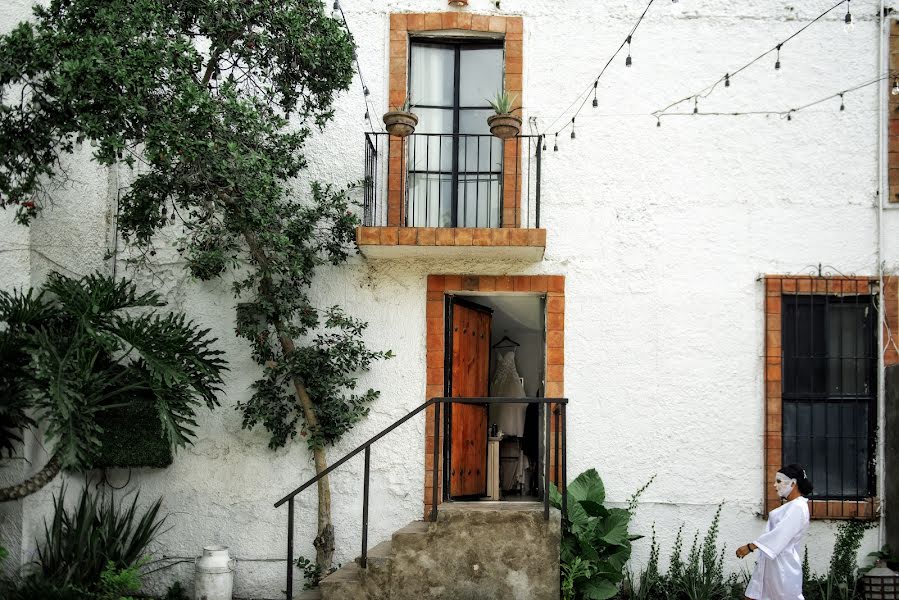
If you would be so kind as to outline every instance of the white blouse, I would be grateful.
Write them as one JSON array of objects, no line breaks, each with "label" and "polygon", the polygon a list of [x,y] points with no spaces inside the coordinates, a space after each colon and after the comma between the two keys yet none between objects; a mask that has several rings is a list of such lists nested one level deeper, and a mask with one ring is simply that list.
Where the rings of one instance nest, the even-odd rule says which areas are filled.
[{"label": "white blouse", "polygon": [[761,551],[750,581],[745,592],[745,597],[756,600],[803,600],[802,589],[802,540],[809,527],[809,517],[808,500],[801,496],[769,512],[765,533],[752,543]]}]

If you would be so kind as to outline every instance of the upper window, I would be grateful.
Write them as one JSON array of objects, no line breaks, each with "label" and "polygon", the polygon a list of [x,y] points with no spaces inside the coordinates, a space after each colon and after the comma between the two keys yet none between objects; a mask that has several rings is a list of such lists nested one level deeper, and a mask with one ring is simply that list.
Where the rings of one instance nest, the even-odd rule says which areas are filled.
[{"label": "upper window", "polygon": [[874,296],[784,295],[782,309],[783,378],[782,407],[783,464],[796,463],[804,465],[815,488],[814,499],[862,499],[874,495],[874,478],[873,459],[875,450],[877,338],[876,302]]},{"label": "upper window", "polygon": [[415,133],[407,142],[408,190],[406,213],[407,226],[424,227],[500,227],[503,201],[502,187],[503,147],[501,141],[490,135],[486,119],[493,112],[488,101],[503,89],[503,46],[501,42],[465,40],[457,41],[412,40],[410,54],[409,85],[412,110],[420,119]]}]

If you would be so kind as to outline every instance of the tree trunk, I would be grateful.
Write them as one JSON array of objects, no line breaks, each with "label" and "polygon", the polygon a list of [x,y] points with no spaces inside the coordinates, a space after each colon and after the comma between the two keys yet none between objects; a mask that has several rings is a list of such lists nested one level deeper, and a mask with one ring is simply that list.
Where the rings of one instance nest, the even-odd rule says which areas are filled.
[{"label": "tree trunk", "polygon": [[[313,544],[316,549],[316,565],[326,574],[331,567],[334,551],[334,531],[331,516],[331,495],[329,477],[325,476],[318,481],[318,529]],[[270,302],[275,303],[271,293],[272,281],[266,270],[269,262],[266,254],[254,232],[244,230],[244,236],[253,257],[263,270],[261,285],[262,293],[268,296]],[[299,405],[302,410],[306,424],[311,428],[317,427],[318,421],[314,405],[302,381],[296,378],[292,379]],[[283,354],[287,357],[294,353],[296,348],[294,340],[286,334],[283,322],[276,318],[273,323],[277,333]],[[313,457],[316,474],[320,474],[328,468],[326,453],[324,448],[314,448]]]},{"label": "tree trunk", "polygon": [[49,483],[60,472],[60,464],[55,454],[46,464],[43,468],[30,478],[20,484],[4,488],[0,488],[0,502],[5,502],[13,500],[18,500],[36,492]]}]

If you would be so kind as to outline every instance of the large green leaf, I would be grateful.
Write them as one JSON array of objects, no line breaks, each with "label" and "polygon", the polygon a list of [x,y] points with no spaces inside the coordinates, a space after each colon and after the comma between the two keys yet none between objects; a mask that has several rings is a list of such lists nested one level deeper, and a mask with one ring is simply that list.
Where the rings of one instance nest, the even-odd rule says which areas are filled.
[{"label": "large green leaf", "polygon": [[605,579],[595,578],[584,583],[581,590],[584,598],[591,600],[606,600],[615,596],[618,591],[617,585]]},{"label": "large green leaf", "polygon": [[568,492],[569,504],[573,501],[579,502],[584,501],[590,501],[594,503],[601,504],[605,501],[605,495],[604,486],[600,477],[595,469],[589,469],[578,476],[568,487]]},{"label": "large green leaf", "polygon": [[628,542],[628,531],[627,529],[630,518],[630,514],[626,511],[621,509],[610,509],[607,517],[599,521],[597,525],[597,536],[609,545],[620,545]]}]

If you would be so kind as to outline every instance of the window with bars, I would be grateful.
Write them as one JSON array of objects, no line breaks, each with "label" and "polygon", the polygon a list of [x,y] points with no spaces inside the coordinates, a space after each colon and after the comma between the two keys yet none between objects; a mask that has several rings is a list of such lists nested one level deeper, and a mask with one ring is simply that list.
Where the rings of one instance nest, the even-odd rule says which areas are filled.
[{"label": "window with bars", "polygon": [[877,338],[876,297],[869,295],[786,295],[782,297],[783,390],[782,395],[782,458],[784,464],[795,463],[803,465],[815,487],[814,499],[859,500],[873,496],[875,488],[874,467],[877,383]]},{"label": "window with bars", "polygon": [[504,86],[504,50],[502,41],[470,39],[425,39],[412,39],[410,50],[409,78],[411,109],[420,118],[415,133],[407,142],[408,193],[406,211],[407,227],[499,227],[502,216],[502,187],[503,145],[499,139],[490,135],[486,120],[493,112],[489,102]]}]

